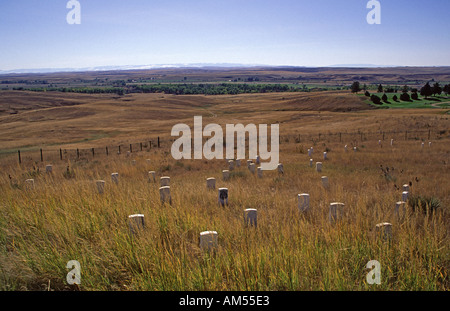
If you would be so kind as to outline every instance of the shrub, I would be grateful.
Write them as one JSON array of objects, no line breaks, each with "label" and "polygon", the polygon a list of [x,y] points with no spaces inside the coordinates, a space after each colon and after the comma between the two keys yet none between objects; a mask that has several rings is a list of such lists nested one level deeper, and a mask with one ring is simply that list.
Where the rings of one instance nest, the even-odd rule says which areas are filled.
[{"label": "shrub", "polygon": [[381,100],[380,97],[379,97],[376,95],[372,95],[371,97],[371,101],[375,104],[379,105],[381,104]]},{"label": "shrub", "polygon": [[437,198],[425,196],[415,195],[416,196],[411,196],[408,200],[408,205],[411,206],[414,211],[418,210],[421,211],[426,214],[428,210],[430,214],[432,214],[441,206],[440,202]]},{"label": "shrub", "polygon": [[402,93],[400,96],[400,100],[405,101],[411,101],[410,97],[408,93]]}]

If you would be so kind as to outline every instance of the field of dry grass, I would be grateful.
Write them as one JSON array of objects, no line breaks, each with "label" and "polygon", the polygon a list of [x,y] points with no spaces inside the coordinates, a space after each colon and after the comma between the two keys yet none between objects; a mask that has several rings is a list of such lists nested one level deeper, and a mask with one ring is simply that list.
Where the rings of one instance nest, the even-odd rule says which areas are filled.
[{"label": "field of dry grass", "polygon": [[[449,164],[450,145],[448,111],[443,109],[399,110],[373,110],[357,97],[343,92],[299,94],[259,94],[232,96],[173,96],[158,94],[136,94],[119,97],[109,95],[93,96],[46,94],[50,107],[40,105],[42,98],[30,100],[26,92],[17,102],[25,101],[34,107],[12,115],[0,114],[0,148],[3,154],[0,163],[0,290],[73,290],[66,282],[68,260],[78,260],[81,265],[81,290],[437,290],[449,290],[449,208],[450,201]],[[280,124],[280,161],[284,166],[284,175],[268,170],[261,179],[250,173],[245,163],[231,172],[231,179],[223,182],[221,172],[228,167],[225,160],[174,160],[170,154],[170,128],[180,122],[191,125],[196,115],[203,115],[203,123]],[[161,135],[162,147],[136,153],[67,160],[40,161],[35,158],[19,165],[16,154],[18,148],[87,148],[149,140]],[[414,208],[412,200],[403,218],[394,214],[395,203],[401,200],[401,186],[411,182],[411,197],[434,198],[440,207],[431,213],[429,205]],[[199,233],[208,230],[218,231],[218,245],[214,252],[203,252],[199,246]],[[160,176],[171,176],[172,205],[161,204],[158,188]],[[217,190],[206,190],[207,177],[217,178],[217,187],[229,188],[229,206],[219,207]],[[377,259],[381,265],[381,285],[368,285],[366,263]],[[145,214],[145,228],[137,235],[130,234],[126,218],[132,214]],[[334,225],[327,220],[330,202],[345,203],[343,217]],[[393,225],[392,239],[386,241],[376,236],[375,225],[386,221]],[[244,226],[243,211],[247,208],[256,208],[258,212],[258,228]],[[302,214],[296,205],[299,193],[311,194],[310,211]],[[310,167],[307,149],[314,146],[313,161],[323,161],[324,170],[320,173]],[[98,179],[106,180],[105,193],[100,196],[95,185]],[[330,189],[322,188],[321,176],[329,176]],[[113,172],[119,172],[119,186],[110,181]],[[156,172],[156,184],[148,179],[149,170]],[[28,188],[25,180],[32,178],[36,181],[33,189]],[[53,164],[53,174],[45,173],[46,164]],[[74,106],[56,105],[62,101],[77,102]],[[382,131],[401,134],[388,134],[379,146]],[[357,132],[372,133],[362,140],[359,136]],[[412,133],[406,141],[403,134],[406,129]],[[328,160],[321,158],[324,151],[328,151]],[[327,135],[331,133],[343,133],[342,137]],[[428,146],[428,129],[432,134]],[[395,138],[393,147],[388,143]]]}]

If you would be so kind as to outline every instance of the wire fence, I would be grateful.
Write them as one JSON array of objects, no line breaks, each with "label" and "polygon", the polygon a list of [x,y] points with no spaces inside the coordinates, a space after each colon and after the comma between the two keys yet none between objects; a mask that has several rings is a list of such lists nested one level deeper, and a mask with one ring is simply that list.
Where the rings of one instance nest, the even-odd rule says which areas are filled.
[{"label": "wire fence", "polygon": [[[122,144],[114,146],[108,146],[91,148],[77,149],[58,148],[33,150],[17,150],[17,159],[19,164],[27,162],[49,162],[64,161],[91,160],[97,157],[125,154],[129,155],[144,152],[149,152],[155,148],[166,150],[176,138],[169,138],[163,141],[159,136],[157,139],[150,140],[143,142],[136,142],[128,144]],[[402,131],[348,132],[322,133],[312,134],[297,134],[283,135],[279,137],[280,144],[291,143],[293,142],[298,143],[339,142],[352,142],[383,141],[393,139],[397,141],[402,140],[406,141],[411,140],[421,141],[442,139],[449,136],[450,129],[434,130],[428,130]],[[204,143],[209,138],[202,138]],[[224,136],[224,147],[227,142]]]}]

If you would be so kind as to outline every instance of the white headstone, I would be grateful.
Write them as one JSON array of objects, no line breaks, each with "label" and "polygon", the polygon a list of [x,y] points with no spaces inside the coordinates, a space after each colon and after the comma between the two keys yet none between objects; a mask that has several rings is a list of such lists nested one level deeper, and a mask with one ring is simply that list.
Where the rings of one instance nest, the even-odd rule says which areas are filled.
[{"label": "white headstone", "polygon": [[252,226],[257,227],[257,210],[255,209],[250,208],[244,210],[244,217],[245,225],[248,226]]},{"label": "white headstone", "polygon": [[324,152],[323,155],[323,159],[326,160],[327,158],[327,152]]},{"label": "white headstone", "polygon": [[258,167],[257,170],[257,175],[259,178],[263,178],[263,171],[261,167]]},{"label": "white headstone", "polygon": [[313,159],[310,159],[309,166],[312,167],[313,167]]},{"label": "white headstone", "polygon": [[207,178],[207,189],[215,189],[216,185],[216,179],[211,177],[212,178]]},{"label": "white headstone", "polygon": [[405,184],[402,186],[403,190],[401,191],[405,191],[409,192],[410,189],[408,184]]},{"label": "white headstone", "polygon": [[132,160],[132,165],[136,165],[136,160]]},{"label": "white headstone", "polygon": [[424,143],[423,141],[421,144],[422,149],[423,148],[425,144]]},{"label": "white headstone", "polygon": [[144,215],[142,214],[135,214],[133,215],[129,215],[128,218],[128,223],[131,233],[136,234],[141,230],[143,230],[145,226],[144,219]]},{"label": "white headstone", "polygon": [[390,223],[384,222],[386,223],[380,223],[376,225],[376,234],[382,237],[383,239],[388,240],[392,238],[392,224]]},{"label": "white headstone", "polygon": [[344,147],[345,152],[348,152],[348,146],[346,144]]},{"label": "white headstone", "polygon": [[208,251],[212,250],[217,247],[218,243],[218,233],[215,231],[205,231],[200,233],[200,247],[202,250],[206,250]]},{"label": "white headstone", "polygon": [[164,186],[159,188],[160,194],[160,199],[162,203],[170,202],[168,203],[172,204],[170,191],[170,186]]},{"label": "white headstone", "polygon": [[429,147],[431,147],[432,143],[433,142],[429,142]]},{"label": "white headstone", "polygon": [[234,170],[234,161],[232,160],[228,160],[229,170],[230,171]]},{"label": "white headstone", "polygon": [[329,220],[330,222],[334,222],[340,219],[342,216],[345,204],[343,203],[335,202],[330,204],[329,213]]},{"label": "white headstone", "polygon": [[103,194],[104,192],[105,181],[101,180],[97,180],[96,183],[97,189],[99,193],[99,194]]},{"label": "white headstone", "polygon": [[223,180],[225,181],[229,180],[230,176],[230,174],[229,170],[223,170],[222,173]]},{"label": "white headstone", "polygon": [[249,168],[252,162],[252,160],[247,160],[247,167]]},{"label": "white headstone", "polygon": [[404,214],[406,211],[406,202],[404,201],[400,201],[396,202],[394,213],[397,215],[401,214],[399,213]]},{"label": "white headstone", "polygon": [[228,205],[228,188],[219,188],[218,191],[218,200],[219,204],[223,206]]},{"label": "white headstone", "polygon": [[255,162],[256,164],[260,164],[260,157],[258,154],[256,157],[256,161]]},{"label": "white headstone", "polygon": [[119,173],[112,173],[111,176],[112,182],[116,184],[118,184],[119,180]]},{"label": "white headstone", "polygon": [[131,156],[131,152],[129,151],[127,151],[126,156],[129,157]]},{"label": "white headstone", "polygon": [[166,176],[164,176],[160,178],[160,185],[161,187],[170,186],[170,177]]},{"label": "white headstone", "polygon": [[255,163],[250,163],[249,168],[250,171],[253,175],[255,172],[255,167],[256,167]]},{"label": "white headstone", "polygon": [[238,159],[236,161],[236,167],[241,167],[241,161],[242,160]]},{"label": "white headstone", "polygon": [[312,155],[312,150],[310,149],[308,149],[308,156],[311,157]]},{"label": "white headstone", "polygon": [[323,187],[327,189],[329,188],[329,181],[327,176],[322,176],[321,178]]},{"label": "white headstone", "polygon": [[391,139],[391,143],[390,141],[391,146],[393,146],[394,139]]},{"label": "white headstone", "polygon": [[25,181],[28,189],[34,189],[35,182],[34,179],[28,179]]},{"label": "white headstone", "polygon": [[357,147],[355,147],[353,148],[354,152],[357,152]]},{"label": "white headstone", "polygon": [[409,192],[407,191],[403,191],[402,194],[402,201],[407,202],[408,200]]},{"label": "white headstone", "polygon": [[322,172],[322,163],[320,162],[316,162],[316,171],[318,172]]},{"label": "white headstone", "polygon": [[155,171],[149,171],[148,174],[149,182],[156,182],[156,175]]},{"label": "white headstone", "polygon": [[284,169],[283,164],[279,163],[277,168],[278,168],[279,175],[280,174],[284,174]]},{"label": "white headstone", "polygon": [[309,210],[310,199],[310,195],[308,194],[302,193],[304,194],[298,194],[298,207],[300,211],[301,212],[305,212]]}]

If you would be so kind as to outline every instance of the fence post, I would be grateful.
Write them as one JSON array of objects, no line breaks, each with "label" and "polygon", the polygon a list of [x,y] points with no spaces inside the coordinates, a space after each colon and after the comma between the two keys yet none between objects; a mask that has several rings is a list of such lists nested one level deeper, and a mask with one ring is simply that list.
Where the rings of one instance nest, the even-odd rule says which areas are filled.
[{"label": "fence post", "polygon": [[118,149],[119,155],[121,152],[121,148],[119,144]]},{"label": "fence post", "polygon": [[149,148],[151,151],[152,145],[152,141],[149,141]]},{"label": "fence post", "polygon": [[130,144],[130,153],[134,152],[132,150],[132,144]]},{"label": "fence post", "polygon": [[158,148],[160,148],[160,137],[158,135]]},{"label": "fence post", "polygon": [[141,141],[140,146],[140,151],[144,150],[143,149],[143,145]]},{"label": "fence post", "polygon": [[21,154],[19,149],[18,151],[18,156],[19,164],[23,163],[21,161]]},{"label": "fence post", "polygon": [[60,160],[63,160],[62,151],[61,147],[59,151],[60,155]]},{"label": "fence post", "polygon": [[108,156],[109,155],[109,151],[107,145],[106,147],[106,155]]},{"label": "fence post", "polygon": [[92,154],[94,158],[95,156],[95,151],[93,147],[92,149]]},{"label": "fence post", "polygon": [[77,159],[79,159],[79,149],[77,147]]},{"label": "fence post", "polygon": [[43,163],[43,151],[41,147],[40,152],[41,163],[42,161]]}]

